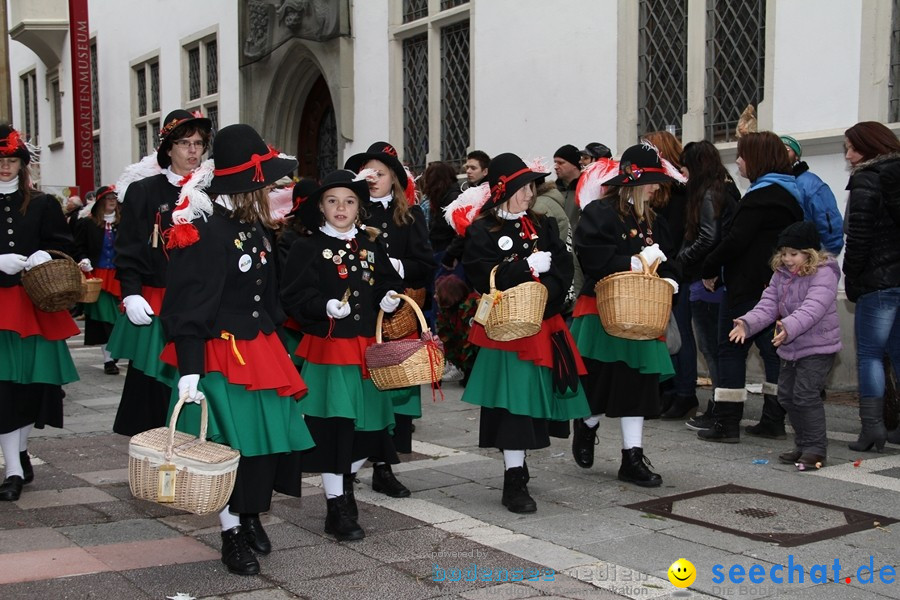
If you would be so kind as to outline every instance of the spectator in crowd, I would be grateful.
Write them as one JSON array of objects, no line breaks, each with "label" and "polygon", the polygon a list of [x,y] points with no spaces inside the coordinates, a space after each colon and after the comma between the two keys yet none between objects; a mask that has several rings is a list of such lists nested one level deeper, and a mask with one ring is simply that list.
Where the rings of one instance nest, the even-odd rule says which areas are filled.
[{"label": "spectator in crowd", "polygon": [[472,186],[477,186],[484,182],[488,176],[489,167],[491,160],[488,154],[480,150],[475,150],[467,153],[467,159],[464,165],[464,169],[466,176],[462,189]]},{"label": "spectator in crowd", "polygon": [[612,158],[611,150],[604,144],[597,142],[592,142],[587,144],[585,148],[580,153],[580,165],[583,168],[592,163],[600,158]]},{"label": "spectator in crowd", "polygon": [[580,152],[574,145],[566,144],[558,149],[553,156],[555,172],[557,176],[556,185],[565,198],[565,210],[570,226],[574,229],[577,225],[580,212],[576,200],[576,190],[579,177],[581,173]]}]

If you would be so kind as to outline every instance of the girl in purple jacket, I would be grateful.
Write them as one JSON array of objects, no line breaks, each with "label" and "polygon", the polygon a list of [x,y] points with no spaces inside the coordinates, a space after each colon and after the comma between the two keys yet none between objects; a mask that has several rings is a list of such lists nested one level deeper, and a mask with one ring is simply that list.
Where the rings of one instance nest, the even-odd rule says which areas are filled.
[{"label": "girl in purple jacket", "polygon": [[842,347],[836,299],[840,272],[837,262],[832,256],[819,250],[821,243],[815,224],[808,221],[799,221],[785,228],[778,238],[778,249],[772,260],[774,273],[760,300],[752,310],[734,321],[734,327],[729,334],[729,340],[737,344],[775,323],[773,343],[782,362],[778,384],[778,400],[787,412],[795,434],[795,449],[778,455],[781,463],[796,465],[799,470],[816,469],[824,465],[827,447],[824,405],[821,394],[837,353]]}]

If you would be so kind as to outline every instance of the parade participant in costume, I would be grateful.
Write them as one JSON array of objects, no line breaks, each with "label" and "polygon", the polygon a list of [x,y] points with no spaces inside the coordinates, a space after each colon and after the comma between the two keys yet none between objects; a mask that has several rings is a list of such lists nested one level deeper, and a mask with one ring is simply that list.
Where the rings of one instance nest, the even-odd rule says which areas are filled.
[{"label": "parade participant in costume", "polygon": [[[362,220],[364,224],[379,229],[390,261],[404,283],[403,288],[425,288],[433,276],[436,265],[424,213],[416,203],[416,191],[413,179],[400,162],[395,147],[385,142],[375,142],[366,152],[352,156],[346,161],[345,168],[359,173],[361,169],[374,169],[376,175],[368,177],[370,201],[362,207]],[[413,419],[421,417],[420,386],[388,391],[393,398],[395,413],[394,443],[398,453],[411,453]],[[372,483],[374,490],[392,497],[409,497],[410,491],[395,478],[390,465],[375,462]]]},{"label": "parade participant in costume", "polygon": [[[160,316],[169,340],[160,358],[179,370],[177,395],[198,403],[203,395],[209,403],[208,439],[230,446],[241,453],[234,490],[228,504],[219,515],[222,529],[222,561],[233,574],[248,575],[259,573],[259,564],[252,550],[266,555],[272,547],[258,515],[269,510],[273,490],[299,497],[301,480],[300,452],[313,446],[297,401],[307,390],[274,330],[285,319],[278,300],[274,244],[264,187],[296,168],[297,160],[268,147],[252,127],[240,124],[228,126],[218,132],[213,147],[215,159],[206,160],[185,184],[172,217],[174,228],[167,243],[170,256],[166,292]],[[200,407],[192,404],[181,412],[178,429],[197,435],[199,428]],[[218,197],[212,203],[202,188]]]},{"label": "parade participant in costume", "polygon": [[171,216],[185,177],[198,167],[209,143],[212,121],[199,115],[183,110],[176,110],[167,115],[160,133],[160,142],[156,153],[127,168],[115,186],[121,202],[119,226],[116,237],[116,275],[121,285],[124,313],[119,316],[108,343],[108,350],[115,356],[129,360],[122,396],[113,427],[113,432],[130,436],[165,424],[171,391],[177,380],[176,371],[158,359],[165,342],[165,335],[157,316],[162,307],[169,258],[165,237],[171,230]]},{"label": "parade participant in costume", "polygon": [[[591,412],[590,419],[575,419],[572,449],[576,463],[585,469],[593,466],[595,438],[601,415],[619,419],[622,433],[622,457],[617,479],[645,487],[659,486],[663,478],[650,470],[651,464],[643,452],[643,427],[645,418],[660,416],[661,406],[658,385],[661,378],[671,377],[675,372],[665,343],[659,340],[633,340],[613,336],[607,333],[599,319],[594,288],[599,280],[614,273],[643,270],[639,253],[649,265],[674,253],[664,220],[656,215],[650,206],[650,202],[660,183],[685,180],[648,142],[630,147],[623,153],[619,166],[619,174],[603,183],[618,188],[602,198],[583,205],[582,216],[574,238],[575,249],[586,278],[573,314],[572,333],[587,366],[588,374],[584,381]],[[664,261],[656,271],[677,291],[677,285],[671,278],[672,270]]]},{"label": "parade participant in costume", "polygon": [[28,165],[33,155],[17,131],[7,124],[0,124],[0,214],[5,221],[0,241],[6,253],[0,255],[0,343],[3,349],[0,371],[0,445],[5,463],[5,478],[0,487],[0,501],[17,501],[25,484],[33,481],[34,473],[27,450],[28,437],[33,427],[42,428],[46,425],[63,427],[62,385],[79,379],[65,341],[80,331],[67,310],[48,313],[38,309],[26,293],[21,281],[21,273],[52,259],[45,250],[57,250],[72,253],[74,245],[60,205],[54,198],[31,189]]},{"label": "parade participant in costume", "polygon": [[568,419],[588,415],[588,407],[578,379],[584,367],[560,313],[573,276],[572,256],[559,236],[555,220],[535,214],[531,209],[535,194],[534,181],[548,174],[530,169],[516,154],[504,153],[492,159],[488,183],[467,190],[446,209],[447,220],[459,228],[466,227],[463,263],[466,276],[477,292],[488,293],[490,273],[496,266],[496,288],[502,291],[529,281],[538,281],[547,288],[548,298],[540,331],[532,336],[506,342],[488,339],[484,326],[473,322],[469,340],[480,348],[462,401],[481,406],[479,447],[500,449],[503,453],[505,469],[502,504],[515,513],[534,513],[537,507],[527,488],[529,477],[525,463],[526,451],[550,446],[550,437],[568,437]]},{"label": "parade participant in costume", "polygon": [[75,241],[77,248],[77,256],[81,270],[93,278],[102,279],[101,291],[97,301],[84,305],[85,323],[84,345],[101,345],[104,361],[104,372],[109,375],[118,375],[119,371],[115,360],[108,350],[107,345],[114,325],[119,315],[118,305],[121,299],[121,285],[116,277],[115,264],[115,241],[120,216],[118,199],[114,186],[103,186],[96,191],[95,202],[83,211],[87,213],[77,223],[75,230]]},{"label": "parade participant in costume", "polygon": [[402,281],[387,259],[388,254],[377,229],[363,225],[359,217],[360,205],[369,198],[365,170],[358,175],[346,169],[328,174],[323,184],[301,203],[297,218],[312,234],[300,238],[291,247],[282,284],[282,302],[285,309],[301,326],[304,334],[296,352],[303,360],[302,374],[311,390],[300,405],[316,445],[315,451],[304,457],[304,471],[321,473],[327,504],[325,531],[342,541],[361,539],[365,531],[357,524],[358,513],[352,489],[356,474],[368,457],[378,463],[395,464],[399,462],[389,431],[395,419],[391,394],[379,391],[369,377],[364,358],[365,349],[374,343],[375,323],[379,306],[391,313],[400,305],[393,291],[402,286]]}]

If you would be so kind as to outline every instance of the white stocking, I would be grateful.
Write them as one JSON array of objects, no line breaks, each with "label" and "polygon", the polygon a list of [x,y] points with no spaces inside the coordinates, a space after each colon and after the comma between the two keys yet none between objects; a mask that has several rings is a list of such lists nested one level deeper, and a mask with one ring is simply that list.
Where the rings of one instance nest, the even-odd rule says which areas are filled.
[{"label": "white stocking", "polygon": [[593,415],[583,420],[585,425],[590,428],[593,428],[599,423],[601,415]]},{"label": "white stocking", "polygon": [[356,461],[351,464],[351,474],[355,475],[366,461],[368,459],[364,458],[357,461]]},{"label": "white stocking", "polygon": [[5,477],[17,476],[21,477],[24,475],[20,460],[19,449],[19,429],[8,433],[0,434],[0,444],[6,465],[6,470]]},{"label": "white stocking", "polygon": [[642,437],[644,417],[620,417],[623,442],[623,449],[627,450],[636,447],[642,448]]},{"label": "white stocking", "polygon": [[321,476],[326,499],[336,498],[344,494],[343,481],[343,475],[331,473],[322,473]]},{"label": "white stocking", "polygon": [[227,504],[219,514],[219,517],[222,531],[227,531],[240,525],[240,520],[239,515],[231,513]]},{"label": "white stocking", "polygon": [[29,424],[17,430],[19,431],[19,446],[20,452],[27,451],[28,445],[28,438],[30,434],[33,429],[33,424]]},{"label": "white stocking", "polygon": [[510,469],[524,466],[525,458],[525,450],[503,450],[505,469]]},{"label": "white stocking", "polygon": [[104,359],[104,363],[110,362],[114,361],[112,355],[108,352],[106,343],[105,345],[104,343],[101,347]]}]

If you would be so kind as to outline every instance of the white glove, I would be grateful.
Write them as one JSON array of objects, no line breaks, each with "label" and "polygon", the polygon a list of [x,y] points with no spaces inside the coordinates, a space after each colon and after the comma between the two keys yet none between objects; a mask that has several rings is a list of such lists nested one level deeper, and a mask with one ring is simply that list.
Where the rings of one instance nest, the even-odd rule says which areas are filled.
[{"label": "white glove", "polygon": [[658,244],[655,243],[650,246],[648,246],[641,250],[640,255],[644,258],[648,265],[652,265],[658,258],[662,262],[666,262],[667,258],[665,254],[660,249]]},{"label": "white glove", "polygon": [[547,272],[550,268],[552,260],[552,256],[550,252],[544,251],[540,251],[529,255],[526,259],[530,269],[535,274],[539,274]]},{"label": "white glove", "polygon": [[122,303],[125,308],[126,315],[131,322],[135,325],[149,325],[152,321],[151,317],[154,313],[153,310],[147,302],[141,295],[133,294],[124,298]]},{"label": "white glove", "polygon": [[396,271],[399,275],[401,279],[404,278],[405,271],[402,263],[400,259],[390,258],[390,262]]},{"label": "white glove", "polygon": [[24,255],[13,253],[9,253],[5,254],[0,254],[0,271],[8,275],[14,275],[20,272],[25,266],[27,260]]},{"label": "white glove", "polygon": [[93,270],[92,264],[89,258],[83,258],[78,264],[81,271],[86,273]]},{"label": "white glove", "polygon": [[679,291],[679,287],[678,283],[674,280],[670,278],[663,278],[663,282],[664,281],[673,287],[673,294],[677,294]]},{"label": "white glove", "polygon": [[396,311],[400,304],[401,300],[399,297],[396,297],[396,292],[392,290],[387,292],[380,302],[380,308],[387,313],[392,313]]},{"label": "white glove", "polygon": [[197,389],[200,378],[200,374],[190,374],[179,377],[178,385],[179,397],[187,396],[186,403],[200,403],[202,399],[205,399],[205,395]]},{"label": "white glove", "polygon": [[351,313],[351,309],[348,303],[343,303],[337,299],[330,299],[326,304],[326,312],[328,316],[337,319],[341,319],[346,317]]},{"label": "white glove", "polygon": [[24,266],[26,271],[52,260],[50,254],[42,250],[38,250],[28,257]]}]

